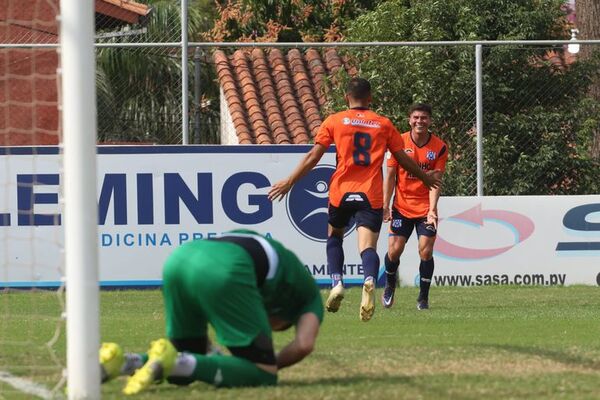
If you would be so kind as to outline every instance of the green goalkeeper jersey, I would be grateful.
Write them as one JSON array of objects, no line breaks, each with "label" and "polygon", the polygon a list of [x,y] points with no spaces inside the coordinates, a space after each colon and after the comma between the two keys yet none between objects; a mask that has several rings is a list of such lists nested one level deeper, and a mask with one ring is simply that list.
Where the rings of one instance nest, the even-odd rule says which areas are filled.
[{"label": "green goalkeeper jersey", "polygon": [[[259,289],[268,315],[276,316],[284,320],[295,324],[301,315],[308,312],[314,313],[321,323],[323,318],[323,304],[318,287],[314,279],[306,269],[305,266],[293,252],[289,250],[278,241],[274,239],[260,235],[262,237],[266,239],[276,252],[278,257],[276,271],[270,271],[267,278]],[[231,230],[232,234],[238,233],[254,235],[259,235],[252,230]]]},{"label": "green goalkeeper jersey", "polygon": [[213,325],[219,342],[228,347],[246,347],[261,333],[271,338],[270,317],[276,317],[291,324],[296,324],[301,315],[308,312],[314,313],[321,322],[323,315],[323,307],[320,293],[314,280],[297,257],[277,241],[246,230],[238,230],[225,233],[219,238],[189,242],[176,249],[168,258],[163,269],[163,295],[165,307],[165,319],[168,337],[172,339],[185,339],[206,336],[207,324]]}]

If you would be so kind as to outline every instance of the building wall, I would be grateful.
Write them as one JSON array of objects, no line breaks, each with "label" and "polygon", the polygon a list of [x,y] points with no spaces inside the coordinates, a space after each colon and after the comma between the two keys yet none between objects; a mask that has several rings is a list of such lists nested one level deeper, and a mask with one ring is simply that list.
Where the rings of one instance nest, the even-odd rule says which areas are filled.
[{"label": "building wall", "polygon": [[[0,145],[50,145],[57,144],[59,135],[58,82],[57,76],[58,58],[57,50],[53,48],[45,48],[33,49],[29,48],[17,49],[0,48]],[[0,43],[46,43],[58,43],[58,25],[56,18],[58,11],[58,0],[7,0],[7,6],[0,8]]]},{"label": "building wall", "polygon": [[220,87],[220,105],[221,125],[220,130],[221,144],[239,144],[238,137],[233,123],[228,105],[223,91],[222,87]]}]

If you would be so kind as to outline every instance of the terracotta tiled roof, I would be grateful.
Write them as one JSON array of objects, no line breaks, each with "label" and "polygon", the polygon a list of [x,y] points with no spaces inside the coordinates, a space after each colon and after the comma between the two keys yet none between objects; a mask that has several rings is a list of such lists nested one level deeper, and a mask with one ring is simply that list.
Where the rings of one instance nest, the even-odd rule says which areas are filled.
[{"label": "terracotta tiled roof", "polygon": [[130,0],[96,0],[96,3],[107,3],[129,11],[130,11],[139,15],[147,15],[149,11],[150,7],[147,5],[143,4]]},{"label": "terracotta tiled roof", "polygon": [[345,68],[352,75],[356,75],[356,70],[348,67],[334,49],[325,50],[322,54],[313,48],[303,52],[295,48],[285,53],[278,49],[271,49],[266,52],[261,49],[254,49],[250,51],[238,50],[229,56],[220,49],[213,54],[218,76],[240,144],[283,144],[287,143],[306,144],[315,136],[322,121],[321,110],[326,103],[325,80],[327,76],[333,75],[341,68]]},{"label": "terracotta tiled roof", "polygon": [[543,59],[550,62],[551,66],[556,70],[562,71],[566,69],[577,60],[577,56],[565,50],[561,51],[554,50],[550,50],[544,55]]},{"label": "terracotta tiled roof", "polygon": [[134,23],[138,23],[140,17],[144,17],[149,14],[151,8],[147,5],[128,0],[95,0],[95,10],[96,12],[121,21],[132,24]]}]

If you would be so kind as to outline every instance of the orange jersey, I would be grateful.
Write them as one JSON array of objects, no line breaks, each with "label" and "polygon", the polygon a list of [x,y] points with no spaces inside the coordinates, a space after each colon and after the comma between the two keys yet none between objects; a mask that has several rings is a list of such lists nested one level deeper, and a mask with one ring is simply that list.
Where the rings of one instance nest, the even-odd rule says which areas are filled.
[{"label": "orange jersey", "polygon": [[383,208],[383,180],[382,167],[386,151],[396,152],[404,148],[403,139],[390,120],[370,110],[354,108],[331,115],[323,122],[314,141],[328,148],[334,142],[336,146],[336,170],[331,178],[329,190],[329,200],[330,204],[337,207],[346,193],[364,193],[369,201],[372,208]]},{"label": "orange jersey", "polygon": [[[387,167],[395,167],[397,173],[394,202],[393,207],[406,217],[411,218],[418,218],[427,216],[429,209],[429,189],[425,186],[423,182],[408,172],[400,166],[394,157],[390,157],[387,162]],[[420,147],[415,144],[411,137],[410,132],[406,132],[401,135],[403,137],[405,145],[405,153],[411,158],[425,171],[438,170],[444,172],[448,156],[447,146],[440,138],[435,135],[431,134],[428,142],[424,145]]]}]

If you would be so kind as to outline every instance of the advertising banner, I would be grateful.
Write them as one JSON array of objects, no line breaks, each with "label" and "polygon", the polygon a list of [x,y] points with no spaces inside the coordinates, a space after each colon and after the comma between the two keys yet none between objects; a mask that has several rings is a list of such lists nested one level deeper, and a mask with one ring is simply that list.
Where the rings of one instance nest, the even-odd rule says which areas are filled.
[{"label": "advertising banner", "polygon": [[[174,248],[187,241],[213,237],[227,230],[238,228],[252,229],[277,239],[296,252],[318,283],[325,285],[329,282],[326,258],[328,184],[335,167],[335,154],[330,150],[310,173],[294,186],[284,201],[272,203],[266,198],[270,186],[290,173],[311,146],[122,146],[98,148],[98,234],[100,279],[103,286],[160,286],[163,262]],[[439,202],[440,224],[434,255],[435,261],[434,285],[476,286],[498,284],[537,285],[600,284],[600,195],[584,196],[444,197]],[[63,210],[60,198],[60,158],[57,148],[0,148],[0,255],[0,283],[4,286],[57,286],[61,279]],[[344,240],[346,283],[361,284],[362,264],[357,248],[356,228],[351,225]],[[402,285],[413,285],[418,279],[419,260],[416,233],[412,234],[401,257],[400,274]],[[382,262],[387,248],[388,224],[383,224],[377,252]]]}]

